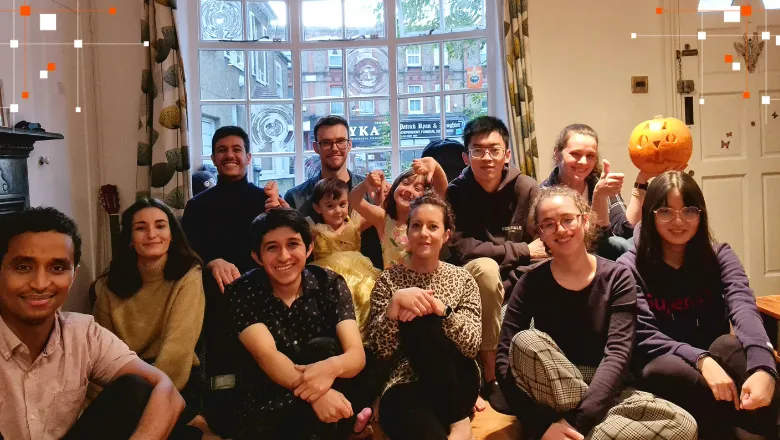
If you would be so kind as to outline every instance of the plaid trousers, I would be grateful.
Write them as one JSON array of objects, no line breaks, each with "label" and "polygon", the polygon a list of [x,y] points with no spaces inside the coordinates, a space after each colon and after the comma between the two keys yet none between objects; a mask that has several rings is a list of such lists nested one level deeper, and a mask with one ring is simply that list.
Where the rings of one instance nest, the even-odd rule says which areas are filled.
[{"label": "plaid trousers", "polygon": [[[596,371],[594,367],[576,366],[569,361],[549,335],[537,330],[526,330],[517,333],[513,338],[509,355],[511,371],[517,386],[538,403],[548,406],[557,412],[563,412],[576,408],[583,397]],[[586,439],[599,440],[615,440],[619,439],[634,440],[695,440],[697,436],[697,426],[694,418],[686,411],[670,402],[656,397],[649,393],[629,388],[625,388],[608,411],[606,417],[586,435]]]}]

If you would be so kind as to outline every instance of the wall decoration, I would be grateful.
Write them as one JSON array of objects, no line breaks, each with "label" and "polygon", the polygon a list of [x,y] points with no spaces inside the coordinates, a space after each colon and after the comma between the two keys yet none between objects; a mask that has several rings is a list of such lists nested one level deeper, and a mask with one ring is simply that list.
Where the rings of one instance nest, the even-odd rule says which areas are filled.
[{"label": "wall decoration", "polygon": [[760,37],[757,32],[754,32],[752,38],[748,37],[747,32],[743,38],[743,42],[734,42],[734,48],[739,52],[740,52],[745,60],[747,66],[748,72],[753,73],[755,69],[757,61],[764,47],[765,43]]},{"label": "wall decoration", "polygon": [[727,132],[726,135],[726,137],[732,137],[732,132]]},{"label": "wall decoration", "polygon": [[729,149],[730,143],[730,141],[723,141],[722,139],[721,144],[721,148]]}]

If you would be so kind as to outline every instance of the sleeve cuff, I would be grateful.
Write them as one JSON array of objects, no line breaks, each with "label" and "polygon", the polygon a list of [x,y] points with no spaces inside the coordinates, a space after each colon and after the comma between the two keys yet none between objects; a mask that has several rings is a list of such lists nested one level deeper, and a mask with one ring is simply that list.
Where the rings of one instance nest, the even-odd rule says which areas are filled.
[{"label": "sleeve cuff", "polygon": [[698,359],[702,354],[707,353],[707,350],[703,350],[692,346],[688,344],[681,344],[675,352],[676,355],[682,358],[686,361],[691,365],[695,367]]},{"label": "sleeve cuff", "polygon": [[759,346],[751,346],[746,349],[747,363],[747,369],[749,373],[754,372],[759,369],[763,369],[772,375],[773,377],[778,378],[775,359],[774,356],[774,352]]}]

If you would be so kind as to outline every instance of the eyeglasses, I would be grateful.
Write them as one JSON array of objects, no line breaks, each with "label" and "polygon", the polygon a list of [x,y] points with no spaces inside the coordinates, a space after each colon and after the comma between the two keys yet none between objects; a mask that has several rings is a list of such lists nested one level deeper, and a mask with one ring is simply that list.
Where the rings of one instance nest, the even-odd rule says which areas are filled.
[{"label": "eyeglasses", "polygon": [[576,215],[572,214],[564,214],[558,221],[552,220],[546,220],[542,222],[539,226],[539,230],[545,235],[551,235],[555,234],[558,229],[558,225],[562,225],[564,229],[570,230],[576,228],[579,224],[579,218],[583,215],[581,214]]},{"label": "eyeglasses", "polygon": [[336,147],[340,150],[345,150],[350,142],[350,139],[346,138],[341,138],[334,141],[329,140],[325,140],[317,142],[317,141],[313,142],[322,150],[325,151],[329,151]]},{"label": "eyeglasses", "polygon": [[688,222],[693,221],[699,218],[701,210],[694,206],[689,206],[678,210],[667,207],[660,208],[654,211],[657,220],[663,223],[671,222],[675,217],[675,216],[679,214],[681,219]]},{"label": "eyeglasses", "polygon": [[487,151],[492,159],[498,159],[503,158],[507,149],[499,147],[492,147],[490,148],[473,148],[469,149],[470,157],[473,159],[482,159]]}]

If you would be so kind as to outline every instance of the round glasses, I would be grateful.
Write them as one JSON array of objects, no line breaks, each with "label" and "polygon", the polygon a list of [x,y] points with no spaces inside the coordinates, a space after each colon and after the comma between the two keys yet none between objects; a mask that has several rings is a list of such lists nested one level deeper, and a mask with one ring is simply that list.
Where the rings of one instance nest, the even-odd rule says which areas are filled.
[{"label": "round glasses", "polygon": [[565,229],[569,230],[573,229],[577,227],[579,223],[579,218],[583,215],[581,214],[576,215],[572,214],[565,214],[557,221],[549,219],[544,221],[539,225],[539,229],[543,235],[551,235],[555,234],[558,229],[558,225],[560,225]]},{"label": "round glasses", "polygon": [[482,159],[487,151],[492,159],[499,159],[503,158],[507,149],[499,147],[483,148],[469,148],[469,154],[472,159]]},{"label": "round glasses", "polygon": [[678,210],[667,207],[663,207],[655,210],[654,213],[658,221],[664,223],[671,222],[678,214],[681,219],[688,222],[693,221],[699,218],[701,210],[694,206],[689,206]]},{"label": "round glasses", "polygon": [[318,141],[320,142],[315,141],[314,144],[318,145],[321,150],[326,151],[330,151],[335,147],[342,151],[346,149],[351,139],[345,138],[340,138],[342,139],[337,139],[333,141],[329,140]]}]

